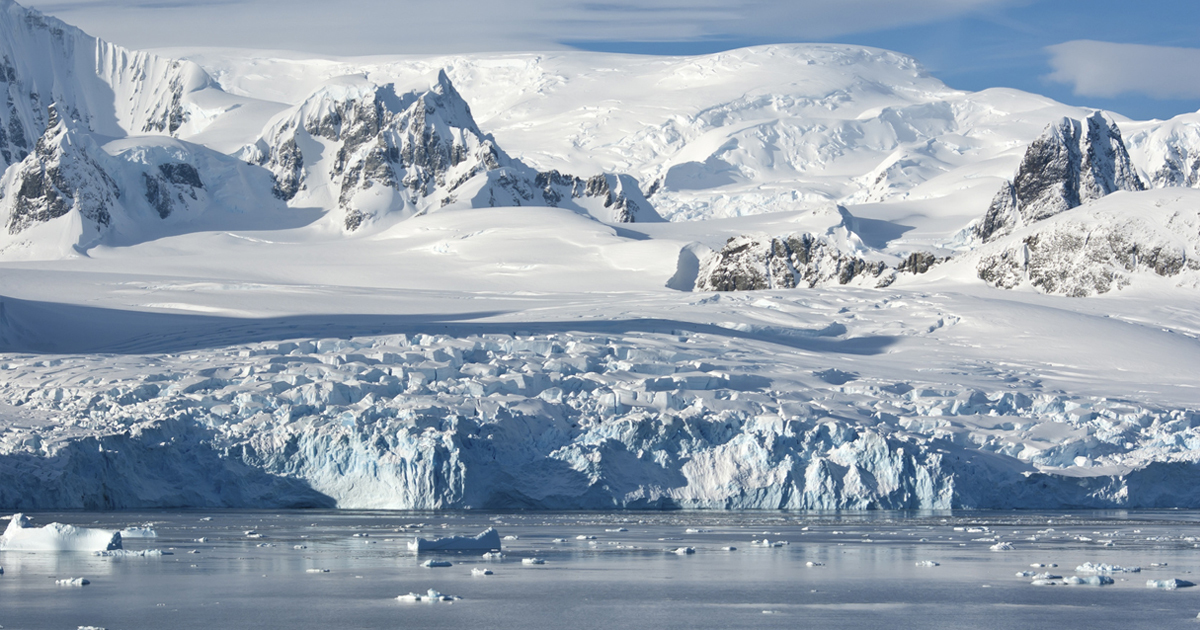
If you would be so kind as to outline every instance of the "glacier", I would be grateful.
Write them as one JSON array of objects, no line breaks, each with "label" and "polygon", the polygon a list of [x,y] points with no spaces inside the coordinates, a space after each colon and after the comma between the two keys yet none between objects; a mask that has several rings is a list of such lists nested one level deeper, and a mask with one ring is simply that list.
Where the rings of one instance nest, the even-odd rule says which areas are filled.
[{"label": "glacier", "polygon": [[241,51],[129,51],[7,0],[0,0],[0,168],[0,507],[23,510],[173,507],[313,507],[359,509],[871,509],[1200,507],[1200,423],[1194,369],[1200,359],[1199,117],[1139,122],[1013,90],[958,91],[932,78],[910,57],[879,49],[832,45],[765,45],[705,56],[652,58],[577,52],[335,59]]}]

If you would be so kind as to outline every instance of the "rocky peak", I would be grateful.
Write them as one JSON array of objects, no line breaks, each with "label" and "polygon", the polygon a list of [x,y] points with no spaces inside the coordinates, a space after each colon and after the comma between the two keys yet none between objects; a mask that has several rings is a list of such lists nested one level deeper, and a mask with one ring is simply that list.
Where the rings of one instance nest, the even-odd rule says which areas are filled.
[{"label": "rocky peak", "polygon": [[1099,111],[1083,120],[1065,118],[1051,125],[1030,145],[1012,182],[1006,182],[994,198],[984,217],[970,229],[976,236],[986,243],[1011,232],[1016,228],[1036,222],[1120,190],[1138,191],[1146,188],[1132,165],[1120,131],[1115,122]]},{"label": "rocky peak", "polygon": [[57,107],[51,106],[48,111],[48,125],[46,131],[36,142],[32,152],[6,172],[0,182],[0,216],[4,217],[6,232],[15,235],[35,225],[76,212],[94,232],[98,232],[111,223],[111,211],[120,195],[117,185],[96,160],[102,152],[88,134],[79,132],[72,121],[60,115]]}]

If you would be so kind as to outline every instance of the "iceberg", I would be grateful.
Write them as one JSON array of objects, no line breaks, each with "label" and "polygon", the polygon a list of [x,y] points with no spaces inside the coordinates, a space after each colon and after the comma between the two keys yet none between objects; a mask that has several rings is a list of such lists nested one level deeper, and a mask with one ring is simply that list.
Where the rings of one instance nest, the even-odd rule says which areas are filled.
[{"label": "iceberg", "polygon": [[1179,588],[1193,587],[1195,584],[1186,580],[1172,579],[1165,580],[1147,580],[1146,586],[1149,588],[1156,588],[1166,590],[1175,590]]},{"label": "iceberg", "polygon": [[501,549],[500,536],[495,528],[489,528],[474,537],[460,536],[447,537],[430,540],[418,537],[408,543],[408,550],[417,552],[438,551],[489,551]]},{"label": "iceberg", "polygon": [[9,551],[109,551],[123,548],[120,532],[108,530],[84,528],[58,523],[51,523],[43,527],[30,527],[28,518],[21,514],[14,514],[0,540],[0,550]]}]

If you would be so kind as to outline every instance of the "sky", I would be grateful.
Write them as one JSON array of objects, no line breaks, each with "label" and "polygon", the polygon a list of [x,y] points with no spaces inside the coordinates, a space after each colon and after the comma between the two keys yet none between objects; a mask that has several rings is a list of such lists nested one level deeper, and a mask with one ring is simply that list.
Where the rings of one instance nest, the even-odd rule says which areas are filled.
[{"label": "sky", "polygon": [[1164,118],[1200,109],[1200,0],[801,0],[24,0],[27,4],[115,43],[138,49],[208,46],[294,50],[329,55],[511,51],[586,50],[643,54],[704,54],[743,46],[774,43],[829,42],[877,46],[911,55],[951,87],[970,90],[1007,86],[1042,94],[1070,104],[1104,108],[1135,119]]}]

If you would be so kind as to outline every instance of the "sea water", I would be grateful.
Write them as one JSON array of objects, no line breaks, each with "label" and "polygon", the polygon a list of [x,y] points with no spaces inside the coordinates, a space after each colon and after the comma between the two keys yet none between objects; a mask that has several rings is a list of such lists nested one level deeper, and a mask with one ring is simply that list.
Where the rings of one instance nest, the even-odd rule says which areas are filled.
[{"label": "sea water", "polygon": [[[1200,581],[1200,512],[1113,512],[797,513],[631,512],[581,513],[506,512],[158,511],[101,513],[30,513],[34,525],[58,522],[97,528],[149,527],[156,536],[124,539],[126,550],[162,549],[164,555],[101,557],[85,552],[0,552],[0,624],[5,630],[98,627],[110,630],[244,628],[495,628],[499,629],[726,628],[1163,628],[1198,622],[1200,587],[1169,590],[1147,587],[1147,580]],[[503,556],[485,559],[481,552],[416,554],[406,548],[411,539],[476,534],[494,526],[503,538]],[[1141,571],[1109,573],[1112,585],[1064,585],[1088,562]],[[400,601],[398,596],[432,590],[456,600]],[[1036,586],[1024,571],[1062,576],[1053,586]],[[58,580],[87,578],[87,586],[62,586]]]}]

